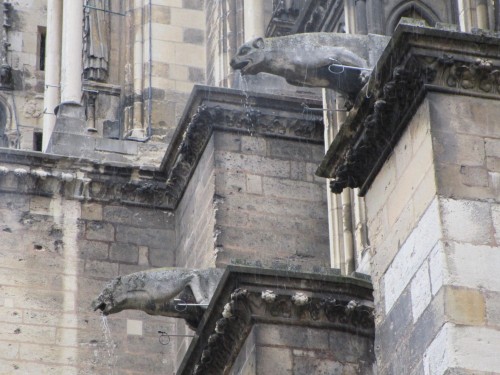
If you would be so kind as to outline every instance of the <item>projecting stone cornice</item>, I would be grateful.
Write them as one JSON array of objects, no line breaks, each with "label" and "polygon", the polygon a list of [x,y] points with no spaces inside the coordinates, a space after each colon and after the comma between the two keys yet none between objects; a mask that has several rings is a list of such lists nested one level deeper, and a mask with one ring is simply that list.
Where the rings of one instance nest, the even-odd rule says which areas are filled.
[{"label": "projecting stone cornice", "polygon": [[378,172],[393,149],[427,92],[432,91],[445,92],[451,94],[483,97],[500,100],[500,36],[492,33],[468,34],[446,29],[438,29],[400,24],[396,30],[393,37],[372,73],[369,83],[359,95],[354,106],[331,145],[323,161],[317,171],[317,175],[333,179],[330,184],[332,192],[339,193],[346,187],[359,188],[359,195],[364,196]]},{"label": "projecting stone cornice", "polygon": [[241,91],[196,85],[164,158],[159,168],[115,162],[98,162],[86,159],[12,149],[1,149],[0,154],[0,192],[11,192],[47,196],[61,195],[66,198],[107,203],[116,203],[172,210],[176,208],[214,130],[292,139],[302,142],[311,142],[321,144],[323,140],[323,131],[321,103],[317,101],[253,93],[245,93]]},{"label": "projecting stone cornice", "polygon": [[333,331],[350,332],[360,336],[374,337],[373,299],[371,283],[362,279],[338,276],[338,269],[325,274],[316,273],[312,274],[270,269],[228,266],[177,373],[181,375],[194,374],[198,375],[225,374],[231,367],[254,324],[276,324],[318,328]]},{"label": "projecting stone cornice", "polygon": [[323,144],[323,126],[321,102],[312,100],[254,93],[237,90],[196,85],[194,88],[183,115],[160,167],[167,174],[167,194],[177,200],[181,198],[187,184],[214,130],[228,132],[234,132],[251,135],[291,139],[300,142]]}]

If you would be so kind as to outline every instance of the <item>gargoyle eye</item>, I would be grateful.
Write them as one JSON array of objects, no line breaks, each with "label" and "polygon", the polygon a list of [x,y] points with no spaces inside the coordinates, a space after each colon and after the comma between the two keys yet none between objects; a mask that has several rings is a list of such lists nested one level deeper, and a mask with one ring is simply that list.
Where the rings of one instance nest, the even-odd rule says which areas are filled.
[{"label": "gargoyle eye", "polygon": [[244,55],[248,53],[251,49],[248,47],[244,47],[240,49],[239,54],[240,55]]}]

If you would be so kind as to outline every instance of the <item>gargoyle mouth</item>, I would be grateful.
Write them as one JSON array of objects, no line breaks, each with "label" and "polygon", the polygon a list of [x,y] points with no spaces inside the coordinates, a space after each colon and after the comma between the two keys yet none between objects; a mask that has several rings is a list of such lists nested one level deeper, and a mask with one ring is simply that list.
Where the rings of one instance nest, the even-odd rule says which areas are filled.
[{"label": "gargoyle mouth", "polygon": [[242,61],[237,63],[233,61],[232,61],[230,65],[233,70],[241,70],[243,74],[244,70],[244,68],[251,62],[247,60],[248,61]]},{"label": "gargoyle mouth", "polygon": [[103,302],[98,305],[94,307],[94,311],[95,311],[99,310],[104,311],[106,307],[106,304]]}]

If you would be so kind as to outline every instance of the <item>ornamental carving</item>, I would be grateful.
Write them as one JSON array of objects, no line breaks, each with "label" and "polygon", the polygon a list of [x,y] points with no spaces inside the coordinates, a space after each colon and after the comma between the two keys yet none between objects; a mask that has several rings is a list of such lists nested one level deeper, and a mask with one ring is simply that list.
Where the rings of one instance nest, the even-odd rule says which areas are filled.
[{"label": "ornamental carving", "polygon": [[317,171],[318,176],[332,179],[330,186],[333,193],[340,193],[345,187],[358,188],[361,196],[365,194],[388,156],[392,151],[408,123],[428,91],[444,92],[451,95],[465,95],[496,99],[500,99],[500,61],[497,57],[500,38],[497,34],[479,35],[468,34],[447,30],[400,24],[397,29],[388,48],[384,53],[371,75],[369,82],[358,96],[356,104],[350,112]]},{"label": "ornamental carving", "polygon": [[343,163],[339,165],[330,184],[331,192],[339,194],[345,187],[354,188],[362,187],[377,160],[378,156],[388,152],[394,141],[394,137],[398,135],[401,117],[412,112],[415,100],[420,95],[424,85],[432,83],[437,75],[435,66],[437,59],[427,61],[414,58],[404,65],[396,66],[393,70],[391,79],[383,84],[375,91],[370,110],[363,120],[360,128],[357,142],[347,150]]},{"label": "ornamental carving", "polygon": [[285,294],[269,290],[253,291],[238,288],[232,292],[229,300],[224,306],[222,316],[217,322],[214,330],[210,335],[198,361],[192,373],[196,375],[220,374],[231,367],[239,342],[250,332],[253,322],[264,321],[278,321],[282,324],[307,325],[314,321],[315,327],[320,321],[327,327],[372,337],[374,333],[374,308],[354,299],[332,299],[309,296],[302,292],[298,292],[294,294]]}]

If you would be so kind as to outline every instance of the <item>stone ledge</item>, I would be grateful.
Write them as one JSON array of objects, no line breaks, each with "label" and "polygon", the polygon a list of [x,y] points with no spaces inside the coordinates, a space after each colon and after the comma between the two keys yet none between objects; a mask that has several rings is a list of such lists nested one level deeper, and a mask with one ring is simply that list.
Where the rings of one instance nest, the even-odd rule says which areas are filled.
[{"label": "stone ledge", "polygon": [[438,29],[400,24],[396,30],[392,39],[376,66],[367,85],[359,95],[354,106],[331,145],[316,173],[319,176],[333,179],[330,185],[332,192],[339,193],[345,188],[359,188],[359,195],[364,196],[383,164],[394,148],[405,128],[428,91],[437,91],[451,94],[484,97],[500,100],[500,58],[498,57],[499,35],[486,33],[478,34],[467,34],[448,29]]},{"label": "stone ledge", "polygon": [[[228,132],[235,132],[287,139],[318,144],[323,144],[323,129],[320,101],[253,93],[196,85],[160,167],[134,165],[124,157],[137,153],[137,148],[147,145],[113,140],[104,140],[76,135],[69,135],[69,139],[74,136],[87,140],[92,149],[87,155],[82,148],[82,158],[2,148],[0,152],[0,192],[4,192],[51,196],[60,194],[69,199],[140,206],[171,210],[176,208],[214,130]],[[97,141],[98,148],[113,149],[116,161],[96,161],[91,158]],[[80,110],[78,106],[66,106],[67,111]],[[68,142],[67,147],[78,147]],[[317,113],[310,110],[320,109]],[[63,138],[68,135],[60,133]]]},{"label": "stone ledge", "polygon": [[164,159],[159,170],[167,172],[167,194],[179,201],[214,130],[295,140],[302,143],[306,142],[317,144],[323,144],[323,125],[321,107],[321,101],[245,92],[237,90],[196,85],[192,93],[180,122],[175,132]]},{"label": "stone ledge", "polygon": [[373,299],[371,283],[361,279],[316,273],[312,274],[278,270],[228,266],[190,346],[176,374],[221,374],[230,369],[253,325],[259,323],[278,324],[325,329],[329,332],[336,331],[348,332],[367,337],[374,337]]}]

